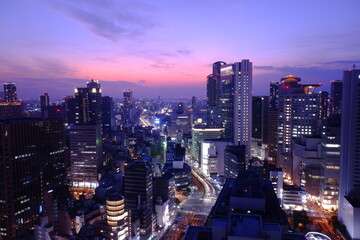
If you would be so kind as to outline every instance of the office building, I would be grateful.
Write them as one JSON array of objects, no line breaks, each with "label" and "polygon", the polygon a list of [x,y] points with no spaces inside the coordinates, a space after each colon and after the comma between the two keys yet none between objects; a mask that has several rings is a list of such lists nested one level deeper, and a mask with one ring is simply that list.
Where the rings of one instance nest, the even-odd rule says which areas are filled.
[{"label": "office building", "polygon": [[318,117],[318,113],[317,94],[313,91],[322,84],[300,84],[301,78],[289,74],[289,76],[283,77],[279,86],[278,118],[278,147],[277,166],[283,169],[285,176],[285,180],[291,182],[292,180],[292,173],[293,165],[292,158],[293,140],[303,135],[315,135],[318,131],[317,125]]},{"label": "office building", "polygon": [[133,94],[131,90],[126,90],[126,92],[125,90],[123,94],[124,100],[124,104],[125,108],[132,108],[134,107],[133,98]]},{"label": "office building", "polygon": [[214,176],[219,175],[224,176],[225,162],[225,150],[226,146],[231,145],[233,144],[229,142],[224,140],[218,139],[213,139],[211,140],[202,140],[201,143],[201,164],[200,166],[203,173],[207,176]]},{"label": "office building", "polygon": [[325,120],[329,115],[329,93],[326,91],[320,91],[318,94],[318,109],[319,111],[318,116],[320,120]]},{"label": "office building", "polygon": [[91,198],[95,192],[95,188],[98,187],[98,168],[101,163],[101,142],[98,140],[101,139],[101,130],[99,125],[93,124],[74,124],[70,126],[70,160],[71,164],[70,185],[71,192],[74,198],[79,199],[83,195],[87,198]]},{"label": "office building", "polygon": [[268,128],[267,126],[268,132],[268,158],[271,163],[276,164],[277,160],[277,148],[278,122],[278,94],[279,86],[278,82],[271,82],[270,85],[269,109],[268,114]]},{"label": "office building", "polygon": [[110,134],[114,128],[115,126],[114,106],[113,98],[108,96],[104,96],[103,98],[102,96],[102,107],[101,105],[102,111],[102,128],[103,134]]},{"label": "office building", "polygon": [[251,158],[252,111],[252,63],[248,60],[243,60],[232,64],[225,64],[220,67],[220,73],[221,95],[220,97],[222,113],[221,111],[223,126],[225,129],[225,138],[237,145],[246,145],[246,155],[247,159]]},{"label": "office building", "polygon": [[0,170],[1,174],[0,181],[0,239],[9,239],[14,237],[20,232],[28,230],[34,227],[35,221],[40,212],[40,207],[43,202],[45,192],[57,185],[64,184],[66,180],[66,156],[65,135],[62,120],[51,120],[23,119],[21,120],[10,120],[0,122],[0,164]]},{"label": "office building", "polygon": [[201,126],[197,125],[199,126],[194,126],[192,129],[192,144],[191,148],[192,152],[192,155],[195,160],[199,161],[199,165],[201,165],[201,164],[200,153],[201,155],[200,149],[202,140],[211,139],[219,139],[223,136],[224,128],[206,128],[206,127],[202,125]]},{"label": "office building", "polygon": [[338,218],[346,227],[348,233],[352,239],[360,239],[360,211],[360,130],[359,126],[360,122],[360,108],[359,104],[360,100],[360,69],[351,69],[353,70],[344,71],[343,78],[343,92],[342,96],[341,123],[341,138],[340,171],[339,207],[338,212]]},{"label": "office building", "polygon": [[0,120],[18,119],[23,117],[23,107],[21,102],[17,101],[14,101],[10,102],[0,102]]},{"label": "office building", "polygon": [[239,171],[247,169],[246,168],[246,148],[243,144],[239,146],[227,146],[225,147],[224,156],[224,173],[225,177],[230,178],[234,178],[238,176]]},{"label": "office building", "polygon": [[267,155],[268,133],[268,123],[269,101],[269,96],[253,96],[252,99],[252,145],[251,147],[252,157],[254,157],[262,160],[266,158],[267,160]]},{"label": "office building", "polygon": [[63,100],[63,108],[65,121],[68,125],[76,123],[76,119],[75,114],[76,116],[76,104],[75,97],[73,96],[65,96]]},{"label": "office building", "polygon": [[14,83],[7,82],[3,84],[4,88],[4,98],[6,102],[10,102],[17,101],[17,97],[16,84]]},{"label": "office building", "polygon": [[41,116],[44,120],[45,119],[49,118],[49,108],[50,104],[49,97],[48,93],[44,93],[44,94],[40,96],[40,102],[41,112]]},{"label": "office building", "polygon": [[222,125],[221,118],[220,97],[220,70],[221,66],[227,64],[224,62],[219,61],[221,62],[215,62],[213,65],[213,69],[212,74],[208,75],[207,78],[207,125],[211,127],[221,127]]},{"label": "office building", "polygon": [[127,209],[131,211],[131,221],[133,222],[137,219],[139,219],[140,225],[140,239],[147,239],[151,237],[153,228],[152,223],[152,217],[154,205],[153,198],[152,168],[148,162],[141,160],[137,160],[129,163],[125,168],[124,185],[124,189],[125,205]]},{"label": "office building", "polygon": [[101,125],[102,118],[101,103],[101,89],[98,80],[93,79],[89,82],[87,82],[87,88],[75,88],[75,119],[76,123],[84,123],[97,124]]},{"label": "office building", "polygon": [[343,85],[343,81],[341,80],[335,80],[331,81],[330,102],[330,114],[341,114],[342,101],[342,97],[343,91],[342,92]]},{"label": "office building", "polygon": [[325,125],[322,131],[320,151],[321,151],[321,158],[322,174],[323,178],[321,182],[320,195],[320,201],[323,208],[328,210],[335,211],[338,207],[339,190],[340,158],[340,149],[341,127],[341,115],[331,115],[326,121]]}]

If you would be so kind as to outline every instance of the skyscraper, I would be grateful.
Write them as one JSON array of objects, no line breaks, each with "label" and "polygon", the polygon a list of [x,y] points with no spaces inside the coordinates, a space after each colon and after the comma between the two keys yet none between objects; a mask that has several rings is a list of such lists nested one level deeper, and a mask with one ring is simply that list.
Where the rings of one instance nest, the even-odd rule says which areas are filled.
[{"label": "skyscraper", "polygon": [[360,239],[360,156],[360,104],[360,69],[351,69],[353,70],[344,71],[343,78],[343,83],[342,106],[341,113],[342,117],[341,122],[341,138],[340,161],[340,177],[339,200],[338,218],[346,227],[348,233],[352,239]]},{"label": "skyscraper", "polygon": [[6,82],[8,83],[4,83],[4,92],[5,100],[6,102],[10,102],[17,101],[17,97],[16,84],[14,83]]},{"label": "skyscraper", "polygon": [[64,97],[63,107],[65,119],[65,123],[70,124],[76,123],[75,114],[76,105],[75,101],[75,97],[73,96],[68,96]]},{"label": "skyscraper", "polygon": [[274,164],[276,164],[277,160],[277,142],[278,126],[277,128],[278,122],[278,99],[279,83],[277,82],[271,82],[270,85],[269,109],[268,114],[268,157],[270,162]]},{"label": "skyscraper", "polygon": [[57,119],[53,120],[21,119],[23,120],[12,120],[0,122],[0,210],[0,239],[10,239],[20,232],[34,227],[35,218],[40,214],[40,206],[43,202],[44,193],[55,186],[60,184],[64,184],[66,180],[65,145],[65,134],[62,120]]},{"label": "skyscraper", "polygon": [[49,109],[48,108],[50,104],[49,100],[49,96],[48,93],[44,93],[44,94],[40,96],[40,100],[41,114],[42,118],[45,119],[49,117],[48,112]]},{"label": "skyscraper", "polygon": [[114,111],[114,105],[113,98],[108,96],[104,96],[103,98],[102,96],[102,107],[101,105],[102,111],[102,128],[103,134],[110,134],[113,129],[115,124]]},{"label": "skyscraper", "polygon": [[125,167],[124,188],[125,206],[131,213],[131,218],[133,222],[137,217],[140,222],[140,239],[147,239],[151,236],[152,232],[152,224],[153,202],[153,193],[152,170],[150,164],[144,161],[139,160],[130,163]]},{"label": "skyscraper", "polygon": [[123,94],[124,98],[124,104],[125,108],[132,108],[133,106],[133,94],[131,90],[126,90],[126,92],[125,90]]},{"label": "skyscraper", "polygon": [[95,188],[98,187],[98,168],[101,163],[101,130],[99,125],[93,124],[75,124],[70,126],[70,160],[71,164],[70,185],[71,192],[74,197],[78,199],[82,195],[90,199],[95,192]]},{"label": "skyscraper", "polygon": [[207,125],[209,126],[216,127],[220,127],[222,126],[221,119],[220,98],[220,72],[221,66],[227,64],[224,62],[218,61],[220,62],[215,62],[213,65],[213,69],[212,74],[208,75],[207,80]]},{"label": "skyscraper", "polygon": [[342,87],[343,83],[342,80],[334,80],[332,81],[331,82],[330,103],[330,114],[341,114],[342,98],[342,92],[343,94]]},{"label": "skyscraper", "polygon": [[267,144],[268,135],[267,126],[269,106],[269,97],[265,96],[254,96],[252,99],[252,130],[252,138],[260,140],[264,143]]},{"label": "skyscraper", "polygon": [[252,111],[252,63],[248,60],[241,60],[243,61],[230,64],[221,65],[220,70],[220,77],[221,93],[220,95],[222,120],[225,131],[225,138],[237,145],[246,145],[246,155],[248,160],[251,156]]},{"label": "skyscraper", "polygon": [[300,84],[301,78],[291,75],[283,77],[279,86],[278,118],[278,149],[277,166],[282,167],[285,174],[286,179],[291,181],[293,169],[292,156],[293,140],[303,135],[312,135],[317,133],[318,108],[317,101],[317,94],[314,92],[315,88],[321,86],[321,84]]},{"label": "skyscraper", "polygon": [[102,120],[101,115],[102,115],[101,108],[101,90],[99,82],[93,79],[87,83],[87,88],[75,88],[75,114],[76,123],[85,123],[98,124],[100,125]]},{"label": "skyscraper", "polygon": [[329,113],[329,93],[326,91],[320,91],[318,94],[318,104],[319,112],[318,116],[320,120],[324,120],[328,117]]}]

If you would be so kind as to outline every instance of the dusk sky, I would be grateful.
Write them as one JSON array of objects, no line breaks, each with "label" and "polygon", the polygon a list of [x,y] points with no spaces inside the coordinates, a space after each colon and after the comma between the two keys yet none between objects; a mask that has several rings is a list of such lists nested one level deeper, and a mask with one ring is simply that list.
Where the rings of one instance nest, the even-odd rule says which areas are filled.
[{"label": "dusk sky", "polygon": [[291,0],[216,0],[154,0],[150,1],[94,0],[2,0],[0,4],[0,82],[12,81],[17,84],[20,99],[35,98],[47,91],[52,100],[74,94],[74,87],[84,87],[88,79],[99,79],[103,89],[103,94],[122,98],[122,92],[127,89],[133,90],[135,97],[155,98],[159,95],[163,98],[200,96],[206,96],[206,76],[211,73],[211,64],[216,61],[234,62],[248,59],[253,62],[254,69],[253,84],[254,95],[269,95],[269,81],[277,81],[285,75],[292,74],[299,76],[304,83],[324,83],[322,90],[328,90],[330,80],[342,79],[342,71],[351,68],[354,63],[360,66],[360,0],[305,0],[301,1]]}]

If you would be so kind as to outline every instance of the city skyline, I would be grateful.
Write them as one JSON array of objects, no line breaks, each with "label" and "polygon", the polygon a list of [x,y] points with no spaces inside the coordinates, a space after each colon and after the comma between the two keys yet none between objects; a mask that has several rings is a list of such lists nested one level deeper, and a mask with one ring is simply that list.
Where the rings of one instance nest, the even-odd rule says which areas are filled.
[{"label": "city skyline", "polygon": [[360,49],[360,45],[357,41],[360,35],[360,20],[356,10],[360,3],[355,0],[347,4],[324,1],[298,3],[286,1],[257,3],[230,1],[225,4],[214,1],[154,1],[150,4],[143,1],[125,1],[120,3],[113,1],[50,1],[40,1],[30,3],[22,0],[0,2],[0,25],[4,34],[0,42],[2,46],[0,61],[0,82],[16,82],[20,99],[37,98],[44,92],[48,92],[52,100],[73,94],[75,89],[91,79],[99,79],[105,94],[120,98],[123,90],[131,89],[136,97],[155,98],[159,95],[163,98],[196,96],[206,97],[206,76],[211,73],[211,64],[217,61],[236,62],[244,58],[254,62],[253,95],[268,95],[268,88],[270,81],[279,81],[281,77],[291,74],[301,77],[304,83],[322,82],[324,86],[320,90],[330,90],[330,80],[342,79],[341,72],[351,68],[353,64],[360,64],[360,60],[356,54]]}]

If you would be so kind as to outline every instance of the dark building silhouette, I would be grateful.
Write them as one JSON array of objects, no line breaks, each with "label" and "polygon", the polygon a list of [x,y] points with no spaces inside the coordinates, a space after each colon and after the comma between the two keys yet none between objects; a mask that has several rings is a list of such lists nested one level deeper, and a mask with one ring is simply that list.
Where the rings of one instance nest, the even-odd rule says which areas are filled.
[{"label": "dark building silhouette", "polygon": [[17,93],[16,84],[14,83],[7,82],[5,83],[4,84],[4,97],[6,102],[10,102],[17,101]]},{"label": "dark building silhouette", "polygon": [[0,122],[0,170],[1,174],[0,181],[0,238],[7,239],[15,236],[19,233],[34,227],[34,222],[40,211],[40,207],[43,202],[44,193],[55,186],[65,183],[66,179],[65,140],[63,121],[59,119],[53,120],[23,119],[21,120],[12,120]]},{"label": "dark building silhouette", "polygon": [[102,107],[101,105],[102,111],[102,128],[103,134],[110,134],[111,132],[114,128],[115,124],[114,109],[114,105],[113,98],[108,96],[104,96],[103,98],[102,96]]},{"label": "dark building silhouette", "polygon": [[76,104],[75,97],[73,96],[66,96],[65,98],[64,96],[63,109],[64,113],[65,121],[68,125],[76,123],[75,113],[76,109]]},{"label": "dark building silhouette", "polygon": [[221,66],[227,64],[224,62],[218,61],[220,62],[215,62],[213,65],[213,69],[212,74],[208,75],[207,78],[207,125],[210,126],[214,127],[218,127],[222,126],[221,119],[220,98],[220,70]]},{"label": "dark building silhouette", "polygon": [[0,102],[0,120],[18,119],[23,117],[23,107],[21,102],[19,101],[14,101],[10,102]]},{"label": "dark building silhouette", "polygon": [[342,98],[343,90],[342,92],[343,85],[343,81],[341,80],[335,80],[331,81],[330,102],[330,114],[341,114],[342,102]]},{"label": "dark building silhouette", "polygon": [[270,85],[269,107],[268,116],[268,128],[267,126],[268,132],[268,157],[270,162],[274,164],[276,164],[277,160],[277,145],[278,123],[278,96],[279,86],[278,82],[271,82]]},{"label": "dark building silhouette", "polygon": [[[140,239],[148,239],[152,234],[152,215],[154,206],[153,197],[152,169],[149,163],[141,160],[136,160],[136,161],[128,163],[125,168],[124,185],[124,189],[125,207],[130,210],[131,216],[131,222],[135,222],[137,218],[140,223]],[[134,229],[131,230],[134,232]]]},{"label": "dark building silhouette", "polygon": [[269,97],[265,96],[254,96],[252,99],[253,102],[252,107],[252,138],[263,141],[262,142],[262,143],[267,144],[268,140],[268,121],[269,101]]},{"label": "dark building silhouette", "polygon": [[228,178],[232,178],[237,177],[238,174],[240,170],[245,170],[246,168],[246,151],[245,153],[246,147],[243,145],[238,146],[234,146],[228,145],[230,146],[226,146],[224,153],[224,175]]}]

